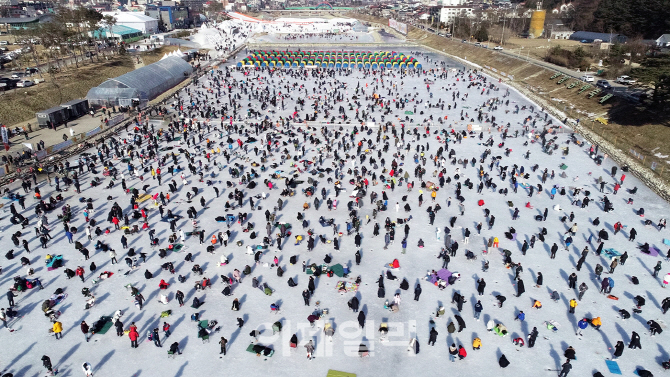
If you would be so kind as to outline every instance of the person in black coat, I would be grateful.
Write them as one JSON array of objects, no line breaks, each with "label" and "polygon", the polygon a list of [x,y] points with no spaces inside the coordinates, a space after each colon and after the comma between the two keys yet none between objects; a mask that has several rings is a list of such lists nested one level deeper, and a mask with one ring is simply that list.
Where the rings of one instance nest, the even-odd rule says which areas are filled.
[{"label": "person in black coat", "polygon": [[378,298],[384,298],[385,296],[385,289],[383,287],[379,287],[378,290]]},{"label": "person in black coat", "polygon": [[463,304],[465,303],[465,297],[459,294],[457,301],[456,300],[457,308],[458,312],[461,312],[463,308]]},{"label": "person in black coat", "polygon": [[422,292],[422,290],[420,284],[417,284],[414,291],[414,299],[415,301],[419,301],[419,298]]},{"label": "person in black coat", "polygon": [[510,362],[509,362],[504,354],[502,354],[499,359],[499,366],[502,368],[506,368],[508,365],[509,367]]},{"label": "person in black coat", "polygon": [[615,346],[615,350],[613,354],[613,359],[611,360],[614,360],[620,357],[621,357],[622,354],[624,350],[625,346],[624,342],[620,340],[617,343]]},{"label": "person in black coat", "polygon": [[353,297],[348,303],[349,308],[352,309],[353,312],[358,312],[359,306],[359,301],[357,297]]},{"label": "person in black coat", "polygon": [[532,348],[535,344],[536,339],[538,335],[538,331],[536,327],[534,327],[530,334],[528,336],[528,348]]},{"label": "person in black coat", "polygon": [[459,326],[457,332],[460,332],[467,327],[462,317],[458,315],[456,315],[454,316]]},{"label": "person in black coat", "polygon": [[43,363],[44,369],[45,367],[48,371],[52,371],[52,365],[51,361],[49,357],[45,355],[43,355],[41,359],[41,360]]},{"label": "person in black coat", "polygon": [[537,275],[536,283],[536,287],[538,288],[543,285],[543,276],[541,272],[538,272]]},{"label": "person in black coat", "polygon": [[649,325],[650,331],[650,335],[653,336],[657,334],[659,334],[663,331],[661,327],[656,321],[652,320],[651,320],[646,323]]},{"label": "person in black coat", "polygon": [[567,359],[565,363],[562,366],[562,368],[558,376],[561,377],[567,377],[569,373],[572,368],[572,366],[570,363],[570,359]]},{"label": "person in black coat", "polygon": [[631,337],[631,341],[629,345],[630,350],[631,349],[642,348],[640,342],[640,336],[634,331],[633,330]]},{"label": "person in black coat", "polygon": [[378,283],[378,287],[380,288],[384,288],[384,279],[383,275],[380,275],[379,279],[376,282]]},{"label": "person in black coat", "polygon": [[358,317],[358,322],[360,327],[363,328],[364,328],[366,319],[366,316],[364,312],[362,311],[360,311]]},{"label": "person in black coat", "polygon": [[355,253],[355,257],[356,265],[360,265],[361,260],[361,256],[360,251],[358,251]]},{"label": "person in black coat", "polygon": [[312,276],[310,276],[308,284],[308,288],[310,295],[313,295],[315,290],[315,286],[314,279]]},{"label": "person in black coat", "polygon": [[309,305],[310,294],[309,290],[304,290],[302,294],[303,298],[304,298],[305,306],[309,306],[310,304]]},{"label": "person in black coat", "polygon": [[435,342],[436,342],[438,333],[434,327],[432,327],[430,333],[428,345],[434,346]]},{"label": "person in black coat", "polygon": [[408,290],[409,289],[409,285],[408,281],[404,278],[400,285],[400,289],[404,290]]},{"label": "person in black coat", "polygon": [[477,290],[479,295],[483,295],[485,289],[486,283],[483,278],[480,278],[477,284]]},{"label": "person in black coat", "polygon": [[523,280],[520,278],[518,278],[517,281],[517,297],[519,297],[525,292],[525,288]]}]

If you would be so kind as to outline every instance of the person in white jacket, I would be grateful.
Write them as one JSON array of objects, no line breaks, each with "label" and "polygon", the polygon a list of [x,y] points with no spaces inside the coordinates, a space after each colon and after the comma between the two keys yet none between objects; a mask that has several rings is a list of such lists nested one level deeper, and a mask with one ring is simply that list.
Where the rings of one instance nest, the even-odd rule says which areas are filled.
[{"label": "person in white jacket", "polygon": [[93,375],[93,371],[91,365],[88,363],[83,363],[82,368],[85,374],[85,376],[90,377],[94,376]]}]

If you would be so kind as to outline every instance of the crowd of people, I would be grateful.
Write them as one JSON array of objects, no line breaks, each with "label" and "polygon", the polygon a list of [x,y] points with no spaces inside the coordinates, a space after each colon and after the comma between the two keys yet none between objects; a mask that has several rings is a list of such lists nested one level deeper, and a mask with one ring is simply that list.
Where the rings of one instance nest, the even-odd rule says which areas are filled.
[{"label": "crowd of people", "polygon": [[[94,147],[61,165],[55,175],[33,175],[4,188],[9,214],[3,221],[3,242],[9,250],[3,267],[8,303],[0,318],[6,328],[15,333],[27,316],[50,331],[57,342],[95,342],[113,325],[119,338],[97,345],[105,351],[126,347],[148,353],[141,340],[151,341],[158,349],[170,341],[169,357],[199,356],[208,345],[182,340],[191,331],[204,341],[217,336],[216,349],[222,356],[248,345],[233,341],[242,329],[250,330],[251,353],[268,358],[280,347],[304,348],[310,361],[319,354],[320,339],[339,343],[338,323],[352,319],[362,328],[378,320],[381,342],[393,336],[385,322],[417,320],[417,327],[403,336],[413,353],[449,355],[451,361],[489,360],[503,368],[522,368],[544,372],[545,365],[521,365],[519,353],[494,351],[535,347],[536,342],[549,342],[556,357],[536,350],[531,359],[549,358],[561,377],[575,368],[602,377],[590,354],[577,362],[578,343],[583,337],[598,338],[592,346],[612,361],[628,356],[642,377],[661,367],[652,357],[633,352],[644,344],[652,352],[663,343],[660,316],[670,308],[670,298],[661,294],[670,277],[663,273],[658,233],[665,234],[664,204],[635,201],[637,190],[626,178],[626,167],[618,167],[549,114],[478,71],[444,62],[432,55],[415,52],[424,61],[423,70],[245,69],[229,64],[212,69],[164,103],[139,115],[117,135],[100,140]],[[358,338],[357,356],[383,357],[389,348],[372,349],[375,339]],[[272,323],[272,332],[291,331],[290,344],[268,343],[266,322]],[[309,322],[308,330],[285,327],[281,317]],[[86,344],[63,359],[90,358]],[[63,362],[53,364],[47,353],[40,361],[53,374]],[[169,119],[161,126],[147,123],[149,114]],[[75,327],[85,335],[69,341],[68,327]],[[99,369],[87,360],[81,366],[88,376]],[[179,315],[190,316],[192,324],[172,319]],[[31,351],[21,362],[38,362]],[[640,320],[650,335],[640,337]],[[605,334],[618,338],[614,348]],[[61,352],[50,344],[46,353]],[[450,296],[453,309],[444,309]]]}]

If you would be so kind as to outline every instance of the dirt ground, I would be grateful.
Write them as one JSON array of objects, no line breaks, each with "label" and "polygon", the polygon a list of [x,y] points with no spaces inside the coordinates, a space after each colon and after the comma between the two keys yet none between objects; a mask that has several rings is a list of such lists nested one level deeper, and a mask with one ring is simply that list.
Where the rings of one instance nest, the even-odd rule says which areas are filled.
[{"label": "dirt ground", "polygon": [[121,75],[134,69],[133,63],[128,56],[114,58],[100,63],[95,63],[76,69],[70,69],[56,76],[57,80],[55,84],[50,77],[45,76],[46,82],[24,89],[20,88],[6,93],[1,96],[0,107],[0,122],[7,125],[13,125],[34,118],[36,112],[53,107],[71,100],[85,97],[89,89],[98,85],[109,78]]},{"label": "dirt ground", "polygon": [[548,50],[556,46],[559,46],[564,49],[574,49],[581,45],[584,48],[592,48],[591,44],[583,44],[577,41],[567,40],[553,40],[549,41],[545,39],[510,38],[505,44],[504,47],[506,50],[515,52],[523,56],[529,54],[531,58],[544,59]]}]

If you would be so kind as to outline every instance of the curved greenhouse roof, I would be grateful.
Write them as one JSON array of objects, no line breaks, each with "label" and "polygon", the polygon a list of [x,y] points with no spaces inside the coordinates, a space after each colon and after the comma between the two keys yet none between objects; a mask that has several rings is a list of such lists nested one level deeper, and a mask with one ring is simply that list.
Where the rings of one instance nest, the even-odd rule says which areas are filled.
[{"label": "curved greenhouse roof", "polygon": [[176,85],[185,79],[192,73],[193,69],[191,65],[180,57],[170,57],[117,77],[107,80],[98,86],[90,89],[87,95],[90,104],[96,106],[130,106],[133,99],[145,102],[153,99]]}]

